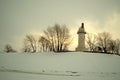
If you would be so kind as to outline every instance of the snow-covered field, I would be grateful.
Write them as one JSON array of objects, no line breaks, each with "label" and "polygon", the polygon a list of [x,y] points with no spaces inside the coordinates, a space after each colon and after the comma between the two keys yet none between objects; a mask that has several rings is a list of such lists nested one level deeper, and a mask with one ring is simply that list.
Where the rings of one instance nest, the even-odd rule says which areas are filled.
[{"label": "snow-covered field", "polygon": [[120,80],[120,56],[107,54],[90,53],[80,52],[75,52],[57,53],[50,52],[48,53],[0,53],[0,80]]}]

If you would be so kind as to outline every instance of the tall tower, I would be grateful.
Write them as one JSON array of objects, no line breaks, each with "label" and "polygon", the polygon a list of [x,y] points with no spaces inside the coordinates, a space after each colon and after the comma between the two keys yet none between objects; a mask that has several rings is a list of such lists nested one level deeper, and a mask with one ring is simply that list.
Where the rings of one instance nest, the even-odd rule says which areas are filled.
[{"label": "tall tower", "polygon": [[77,33],[78,35],[78,47],[77,45],[76,51],[85,51],[85,35],[86,33],[84,29],[84,23],[82,23],[80,28],[79,29]]}]

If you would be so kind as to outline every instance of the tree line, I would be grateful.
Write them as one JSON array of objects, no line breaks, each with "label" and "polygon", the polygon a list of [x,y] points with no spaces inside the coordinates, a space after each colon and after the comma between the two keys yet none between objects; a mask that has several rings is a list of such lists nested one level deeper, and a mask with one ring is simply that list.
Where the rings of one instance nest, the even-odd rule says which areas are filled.
[{"label": "tree line", "polygon": [[54,26],[50,27],[48,27],[45,31],[44,29],[44,34],[40,36],[38,40],[37,41],[33,35],[26,35],[24,40],[24,44],[23,51],[26,52],[34,52],[32,53],[39,51],[43,51],[41,52],[48,51],[61,52],[66,51],[68,50],[68,46],[70,43],[70,36],[69,29],[64,25],[55,24]]},{"label": "tree line", "polygon": [[[35,53],[36,52],[47,52],[51,51],[56,52],[62,52],[69,51],[68,48],[71,42],[71,38],[69,29],[64,25],[62,25],[56,24],[52,26],[47,28],[47,29],[43,31],[43,35],[42,35],[37,38],[36,37],[36,36],[31,34],[27,35],[25,35],[25,37],[23,41],[23,46],[22,51],[25,52]],[[94,52],[104,53],[119,54],[120,50],[120,39],[113,39],[110,33],[106,32],[102,32],[102,33],[93,34],[91,33],[87,33],[86,37],[87,51]],[[4,49],[5,52],[15,52],[17,51],[13,49],[11,45],[7,44]]]},{"label": "tree line", "polygon": [[119,54],[120,50],[120,39],[113,39],[110,33],[108,32],[104,32],[100,33],[96,34],[96,35],[91,33],[87,33],[86,40],[87,45],[90,52],[97,52],[106,53],[115,54]]},{"label": "tree line", "polygon": [[[35,36],[35,35],[30,34],[25,36],[23,43],[23,47],[22,51],[25,52],[29,52],[33,53],[38,52],[43,52],[48,51],[59,52],[68,51],[68,46],[69,46],[71,41],[69,40],[71,40],[70,37],[70,33],[68,28],[64,25],[55,24],[54,26],[49,27],[45,30],[43,32],[44,34],[40,36],[39,36],[38,40]],[[8,45],[8,43],[5,47],[5,51],[8,52],[13,52],[13,48],[9,45],[11,47],[7,47]],[[10,48],[12,49],[9,49]]]}]

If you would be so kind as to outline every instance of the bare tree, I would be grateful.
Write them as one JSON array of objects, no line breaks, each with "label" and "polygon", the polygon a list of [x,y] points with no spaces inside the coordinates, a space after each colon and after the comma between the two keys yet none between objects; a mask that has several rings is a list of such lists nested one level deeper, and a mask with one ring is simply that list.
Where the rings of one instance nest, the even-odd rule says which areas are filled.
[{"label": "bare tree", "polygon": [[120,50],[120,40],[118,39],[114,40],[111,40],[108,46],[109,46],[109,52],[113,54],[119,54]]},{"label": "bare tree", "polygon": [[111,42],[111,34],[107,32],[102,32],[104,33],[98,33],[97,42],[98,46],[101,47],[102,51],[105,53],[107,53],[108,48],[109,46],[108,47],[110,40]]},{"label": "bare tree", "polygon": [[24,52],[34,52],[32,53],[36,52],[37,48],[37,41],[33,35],[26,35],[25,39],[24,40],[24,49],[23,47]]},{"label": "bare tree", "polygon": [[120,55],[120,39],[116,39],[115,42],[115,50],[116,54]]},{"label": "bare tree", "polygon": [[24,39],[24,40],[23,44],[24,42],[23,46],[23,50],[22,48],[23,52],[32,52],[31,49],[31,47],[29,43],[28,45],[28,41]]},{"label": "bare tree", "polygon": [[86,41],[90,51],[95,52],[96,50],[97,44],[96,46],[97,40],[97,36],[96,35],[91,33],[87,33],[87,35],[86,39],[87,37]]},{"label": "bare tree", "polygon": [[58,24],[56,24],[52,27],[48,27],[47,30],[44,31],[45,36],[47,39],[48,41],[49,39],[50,50],[53,51],[58,51],[56,52],[65,51],[63,50],[67,49],[67,47],[70,43],[70,39],[69,30],[65,25],[61,26]]},{"label": "bare tree", "polygon": [[41,46],[41,51],[45,52],[43,51],[49,51],[50,49],[49,50],[50,44],[49,40],[48,40],[43,36],[41,36],[39,40],[40,48]]},{"label": "bare tree", "polygon": [[47,30],[44,31],[44,35],[46,35],[43,37],[47,37],[46,38],[50,43],[49,44],[50,46],[49,47],[50,51],[55,51],[55,47],[56,43],[55,38],[55,33],[53,29],[53,27],[48,27]]},{"label": "bare tree", "polygon": [[70,43],[70,37],[68,28],[67,28],[64,24],[61,28],[60,25],[56,24],[54,27],[55,33],[56,31],[57,41],[57,51],[63,51],[67,49],[67,47]]},{"label": "bare tree", "polygon": [[111,39],[108,44],[108,52],[112,54],[116,53],[115,52],[115,47],[116,43],[115,40],[113,40]]},{"label": "bare tree", "polygon": [[10,44],[6,44],[8,45],[5,45],[4,51],[8,53],[11,52],[16,52],[12,47]]}]

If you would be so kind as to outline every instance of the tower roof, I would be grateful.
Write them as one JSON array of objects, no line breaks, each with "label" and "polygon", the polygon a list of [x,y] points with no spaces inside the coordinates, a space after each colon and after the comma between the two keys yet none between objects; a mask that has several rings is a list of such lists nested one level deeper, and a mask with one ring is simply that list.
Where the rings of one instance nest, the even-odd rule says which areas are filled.
[{"label": "tower roof", "polygon": [[82,33],[86,34],[85,30],[84,29],[84,23],[81,23],[81,26],[78,31],[77,34]]}]

